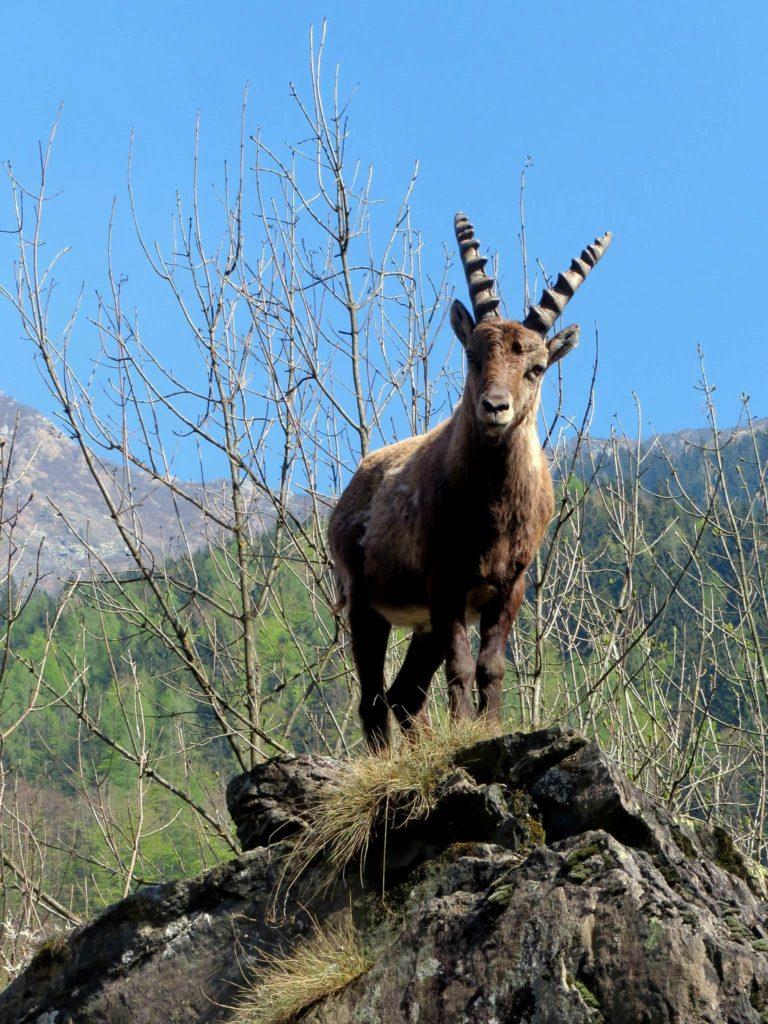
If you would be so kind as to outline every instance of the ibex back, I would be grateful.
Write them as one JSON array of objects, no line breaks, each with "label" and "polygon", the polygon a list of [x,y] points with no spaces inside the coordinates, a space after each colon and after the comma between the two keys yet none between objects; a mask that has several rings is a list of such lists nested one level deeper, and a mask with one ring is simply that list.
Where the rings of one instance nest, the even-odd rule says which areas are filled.
[{"label": "ibex back", "polygon": [[[456,214],[455,228],[475,318],[457,299],[451,307],[451,323],[467,354],[467,374],[462,398],[450,418],[427,433],[387,447],[365,457],[338,502],[330,521],[330,543],[348,613],[353,653],[361,687],[360,716],[366,740],[373,750],[387,745],[389,710],[406,731],[423,717],[432,676],[445,660],[451,715],[458,718],[473,713],[473,682],[477,687],[477,713],[499,720],[507,638],[524,596],[526,572],[542,540],[553,512],[553,491],[550,471],[536,431],[542,375],[578,343],[578,327],[571,325],[547,340],[548,332],[573,294],[612,241],[609,232],[587,247],[520,323],[499,317],[499,301],[471,226],[463,214]],[[409,626],[414,631],[403,663],[390,689],[385,691],[384,662],[391,626]],[[476,664],[470,648],[466,625],[479,620],[480,646]]]}]

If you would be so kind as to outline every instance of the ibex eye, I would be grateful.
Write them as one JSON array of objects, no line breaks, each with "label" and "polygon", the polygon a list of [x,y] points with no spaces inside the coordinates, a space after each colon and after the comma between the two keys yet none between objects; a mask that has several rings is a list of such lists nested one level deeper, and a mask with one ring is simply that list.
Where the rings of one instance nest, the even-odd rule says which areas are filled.
[{"label": "ibex eye", "polygon": [[544,373],[545,369],[544,365],[535,365],[528,370],[526,375],[530,378],[534,379],[540,377]]}]

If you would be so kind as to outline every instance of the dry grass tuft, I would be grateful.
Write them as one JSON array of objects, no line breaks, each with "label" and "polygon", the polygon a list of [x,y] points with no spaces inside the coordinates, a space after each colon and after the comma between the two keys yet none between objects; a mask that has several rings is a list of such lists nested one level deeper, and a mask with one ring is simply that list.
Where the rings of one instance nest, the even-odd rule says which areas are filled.
[{"label": "dry grass tuft", "polygon": [[375,827],[390,819],[395,811],[401,821],[425,817],[432,808],[437,787],[450,771],[459,750],[498,733],[498,727],[482,719],[464,719],[457,722],[439,721],[428,730],[420,730],[412,741],[402,741],[385,752],[364,754],[347,762],[341,767],[335,784],[328,787],[314,810],[312,827],[299,837],[286,866],[286,874],[296,879],[312,861],[322,853],[329,883],[340,876],[348,864],[358,859],[364,862]]},{"label": "dry grass tuft", "polygon": [[296,944],[290,952],[281,956],[263,954],[232,1020],[237,1024],[284,1024],[316,1002],[340,991],[372,966],[372,962],[359,946],[351,917],[348,913],[338,925],[317,930],[313,936]]}]

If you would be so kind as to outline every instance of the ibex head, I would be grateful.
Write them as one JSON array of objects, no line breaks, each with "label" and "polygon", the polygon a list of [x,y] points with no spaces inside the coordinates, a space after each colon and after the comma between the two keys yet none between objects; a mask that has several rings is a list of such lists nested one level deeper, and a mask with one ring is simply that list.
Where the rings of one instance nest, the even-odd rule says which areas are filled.
[{"label": "ibex head", "polygon": [[451,325],[467,353],[468,369],[465,393],[484,439],[493,442],[521,423],[537,409],[541,380],[545,371],[579,343],[578,325],[571,325],[547,340],[548,332],[570,299],[610,244],[612,236],[609,231],[586,248],[565,273],[560,274],[554,286],[545,290],[538,305],[532,307],[522,322],[502,319],[498,311],[499,299],[495,294],[494,280],[485,273],[487,259],[481,256],[473,227],[462,212],[455,216],[455,229],[469,290],[474,317],[458,299],[451,306]]}]

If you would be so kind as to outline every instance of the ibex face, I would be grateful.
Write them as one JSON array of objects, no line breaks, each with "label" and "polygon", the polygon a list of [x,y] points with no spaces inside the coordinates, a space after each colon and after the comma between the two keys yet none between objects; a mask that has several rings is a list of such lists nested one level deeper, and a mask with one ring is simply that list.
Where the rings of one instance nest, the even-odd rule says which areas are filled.
[{"label": "ibex face", "polygon": [[540,334],[515,321],[506,321],[495,318],[486,320],[472,330],[465,342],[457,329],[464,343],[467,359],[466,399],[474,413],[481,437],[488,443],[495,443],[507,433],[535,415],[539,402],[541,382],[546,369],[578,343],[578,327],[570,327],[547,343]]},{"label": "ibex face", "polygon": [[479,244],[465,215],[460,213],[455,216],[455,229],[473,308],[474,318],[459,300],[454,301],[451,308],[451,324],[467,353],[468,371],[464,397],[473,411],[482,438],[490,443],[495,442],[535,413],[539,400],[541,380],[547,368],[560,359],[578,344],[579,330],[574,324],[547,340],[547,334],[569,300],[610,244],[611,234],[607,233],[585,249],[565,273],[559,275],[554,286],[545,290],[538,306],[533,306],[522,323],[501,319],[498,312],[499,300],[495,293],[493,279],[485,274],[486,258],[479,255]]}]

